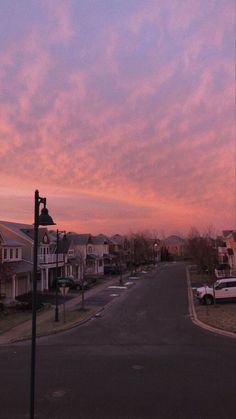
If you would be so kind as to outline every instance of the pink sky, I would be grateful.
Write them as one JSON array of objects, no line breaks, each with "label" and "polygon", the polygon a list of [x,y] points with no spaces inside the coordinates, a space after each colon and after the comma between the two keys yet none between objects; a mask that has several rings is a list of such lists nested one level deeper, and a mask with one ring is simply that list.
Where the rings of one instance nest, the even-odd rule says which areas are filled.
[{"label": "pink sky", "polygon": [[202,231],[210,225],[217,232],[235,227],[235,124],[234,41],[235,35],[234,12],[234,0],[154,0],[94,0],[63,0],[15,1],[2,0],[0,19],[1,34],[0,41],[1,56],[0,79],[1,92],[0,111],[0,219],[32,223],[34,190],[39,189],[40,195],[47,197],[49,210],[60,229],[95,233],[120,233],[148,229],[160,232],[186,234],[193,225]]}]

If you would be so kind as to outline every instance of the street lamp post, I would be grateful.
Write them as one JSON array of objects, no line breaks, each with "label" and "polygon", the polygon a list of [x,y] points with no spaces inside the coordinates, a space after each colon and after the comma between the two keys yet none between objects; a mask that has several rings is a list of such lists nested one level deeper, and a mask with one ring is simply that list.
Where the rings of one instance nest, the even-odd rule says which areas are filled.
[{"label": "street lamp post", "polygon": [[65,231],[59,231],[57,228],[56,237],[56,282],[55,280],[56,284],[55,305],[55,322],[57,322],[59,321],[59,317],[58,300],[58,262],[59,244],[59,233],[64,233],[65,235]]},{"label": "street lamp post", "polygon": [[122,267],[122,261],[121,254],[122,250],[120,248],[119,255],[119,267],[120,273],[119,271],[120,275],[120,279],[119,280],[121,286],[123,283]]},{"label": "street lamp post", "polygon": [[56,245],[56,282],[55,280],[56,286],[56,292],[55,297],[56,295],[55,304],[55,322],[57,322],[59,321],[58,304],[58,271],[58,255],[59,237],[59,232],[57,228]]},{"label": "street lamp post", "polygon": [[158,263],[157,262],[157,250],[158,244],[155,242],[153,246],[154,254],[154,264]]},{"label": "street lamp post", "polygon": [[[32,326],[31,349],[31,359],[30,382],[30,419],[34,419],[34,412],[35,390],[35,375],[36,335],[36,320],[37,298],[37,273],[38,251],[38,230],[40,225],[44,226],[51,225],[55,225],[55,224],[50,216],[46,207],[46,198],[39,197],[39,192],[40,191],[36,190],[34,200],[34,241],[33,264],[33,277],[32,300]],[[44,204],[40,215],[39,214],[40,204]]]}]

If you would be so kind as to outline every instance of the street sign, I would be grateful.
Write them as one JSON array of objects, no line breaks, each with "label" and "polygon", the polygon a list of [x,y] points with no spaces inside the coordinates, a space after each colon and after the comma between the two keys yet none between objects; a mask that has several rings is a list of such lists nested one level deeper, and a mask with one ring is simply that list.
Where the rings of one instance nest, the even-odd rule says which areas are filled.
[{"label": "street sign", "polygon": [[66,296],[70,288],[68,287],[64,287],[66,286],[62,287],[59,287],[59,289],[62,295],[65,296]]}]

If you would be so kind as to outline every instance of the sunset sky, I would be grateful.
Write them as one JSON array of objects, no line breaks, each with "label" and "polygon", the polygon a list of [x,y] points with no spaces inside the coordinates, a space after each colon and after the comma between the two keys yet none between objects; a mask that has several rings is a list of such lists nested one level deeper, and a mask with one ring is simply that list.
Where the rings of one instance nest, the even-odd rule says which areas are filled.
[{"label": "sunset sky", "polygon": [[0,85],[0,220],[33,223],[34,190],[38,188],[41,196],[46,196],[48,208],[59,229],[81,232],[114,234],[147,229],[169,234],[187,234],[192,225],[202,231],[210,226],[219,233],[224,229],[235,228],[235,89],[234,74],[235,4],[233,0],[0,0],[0,48],[1,52]]}]

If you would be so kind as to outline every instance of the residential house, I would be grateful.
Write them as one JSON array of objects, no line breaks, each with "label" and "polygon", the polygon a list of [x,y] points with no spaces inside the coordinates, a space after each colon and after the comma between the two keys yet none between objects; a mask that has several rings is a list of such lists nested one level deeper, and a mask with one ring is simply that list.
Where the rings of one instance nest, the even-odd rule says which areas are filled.
[{"label": "residential house", "polygon": [[[74,278],[79,280],[84,278],[84,264],[81,252],[77,250],[73,240],[65,233],[60,237],[59,235],[58,250],[59,253],[64,255],[64,265],[58,274],[58,276],[74,277]],[[53,237],[54,242],[56,243],[56,236],[54,232]]]},{"label": "residential house", "polygon": [[103,239],[99,238],[90,234],[80,234],[68,232],[67,237],[73,244],[74,248],[75,256],[81,258],[84,268],[84,276],[98,276],[104,274],[104,269],[103,252],[107,250],[106,244]]},{"label": "residential house", "polygon": [[231,270],[235,271],[236,269],[236,230],[232,230],[230,231],[223,231],[223,239],[226,245],[227,252],[228,262],[230,266]]},{"label": "residential house", "polygon": [[29,262],[22,259],[22,244],[16,240],[6,237],[0,232],[0,298],[4,298],[14,300],[18,295],[29,292],[31,288],[31,277],[33,268],[33,264]]},{"label": "residential house", "polygon": [[[48,290],[51,285],[56,274],[56,263],[57,257],[55,244],[52,244],[47,228],[39,228],[38,241],[38,268],[37,289],[40,291]],[[22,260],[32,267],[33,261],[34,235],[34,229],[32,225],[5,221],[0,221],[0,234],[4,237],[5,243],[12,241],[18,243],[19,243],[18,254],[21,254]],[[22,293],[30,291],[27,284],[30,282],[25,280],[25,285],[20,287],[18,293]],[[58,265],[60,269],[64,264],[64,259],[63,254],[58,254]],[[9,247],[9,257],[12,253],[14,254],[14,246]],[[4,253],[4,243],[2,247],[3,255]],[[17,250],[15,250],[15,257],[17,253]],[[13,275],[17,273],[14,270]],[[14,295],[13,289],[11,294]],[[18,249],[16,244],[15,249]]]}]

